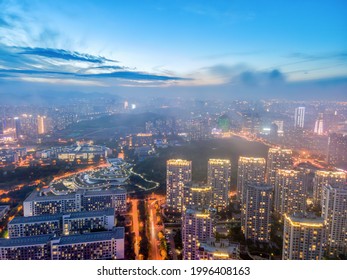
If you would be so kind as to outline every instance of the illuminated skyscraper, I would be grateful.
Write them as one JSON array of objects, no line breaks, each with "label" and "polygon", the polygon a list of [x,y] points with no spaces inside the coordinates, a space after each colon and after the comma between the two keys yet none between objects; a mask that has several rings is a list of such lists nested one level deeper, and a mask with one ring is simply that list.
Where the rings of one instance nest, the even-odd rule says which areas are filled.
[{"label": "illuminated skyscraper", "polygon": [[241,202],[243,202],[243,198],[246,192],[246,188],[248,185],[261,184],[265,183],[265,174],[266,162],[265,158],[244,157],[240,157],[238,162],[237,185],[237,190],[238,196]]},{"label": "illuminated skyscraper", "polygon": [[304,182],[305,176],[302,172],[294,170],[289,170],[279,169],[276,174],[275,185],[275,191],[274,210],[278,213],[282,215],[286,214],[291,215],[295,213],[297,214],[301,213],[304,214],[306,210],[306,188]]},{"label": "illuminated skyscraper", "polygon": [[213,237],[214,231],[214,223],[213,218],[211,213],[206,210],[199,211],[199,210],[188,209],[183,213],[182,222],[182,232],[183,254],[183,259],[188,260],[196,260],[198,257],[198,250],[200,242],[206,242],[209,238]]},{"label": "illuminated skyscraper", "polygon": [[244,219],[242,219],[242,227],[246,241],[248,238],[254,242],[269,242],[270,238],[271,227],[270,218],[272,201],[273,193],[273,187],[266,185],[252,185],[247,187],[246,195],[245,200],[245,206]]},{"label": "illuminated skyscraper", "polygon": [[229,199],[228,195],[230,186],[231,168],[230,160],[222,159],[209,159],[208,164],[207,183],[212,189],[212,206],[218,210],[222,210],[226,208],[229,204]]},{"label": "illuminated skyscraper", "polygon": [[295,109],[295,118],[294,127],[297,128],[304,128],[304,123],[305,111],[305,107],[298,107],[296,108]]},{"label": "illuminated skyscraper", "polygon": [[291,149],[271,148],[270,148],[268,152],[267,164],[266,175],[267,182],[270,186],[274,186],[275,182],[276,172],[279,169],[292,169],[293,164],[292,155],[292,151]]},{"label": "illuminated skyscraper", "polygon": [[284,226],[283,241],[282,260],[318,260],[322,259],[325,247],[326,235],[325,227],[323,219],[317,217],[313,218],[306,218],[302,215],[295,216],[291,216],[284,214]]},{"label": "illuminated skyscraper", "polygon": [[321,205],[322,191],[323,186],[327,185],[338,186],[342,186],[346,184],[346,173],[341,171],[331,171],[317,170],[315,173],[313,188],[313,197],[315,205]]},{"label": "illuminated skyscraper", "polygon": [[347,186],[340,187],[334,186],[323,186],[322,195],[322,217],[324,220],[325,225],[327,229],[327,249],[329,256],[337,256],[340,254],[347,254]]},{"label": "illuminated skyscraper", "polygon": [[167,185],[166,194],[166,202],[168,210],[171,212],[181,213],[183,205],[183,189],[184,185],[191,183],[192,177],[192,162],[190,161],[179,159],[172,159],[167,161],[167,166],[166,187]]}]

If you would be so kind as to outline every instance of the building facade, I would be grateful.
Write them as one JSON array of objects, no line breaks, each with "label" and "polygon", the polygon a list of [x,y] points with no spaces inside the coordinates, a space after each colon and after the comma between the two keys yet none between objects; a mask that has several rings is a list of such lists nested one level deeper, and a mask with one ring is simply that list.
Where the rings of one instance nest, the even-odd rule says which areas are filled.
[{"label": "building facade", "polygon": [[243,230],[244,234],[246,240],[251,240],[254,242],[270,242],[271,224],[271,218],[270,220],[272,203],[273,191],[273,187],[268,185],[252,185],[247,188],[245,202],[245,206],[243,209],[244,212],[242,216],[241,223],[241,229]]},{"label": "building facade", "polygon": [[238,162],[237,183],[237,191],[239,200],[243,203],[243,198],[246,192],[247,186],[257,184],[265,184],[265,176],[266,162],[265,158],[244,157],[240,157]]},{"label": "building facade", "polygon": [[323,186],[327,185],[338,186],[342,186],[346,184],[346,173],[341,171],[331,171],[317,170],[314,177],[313,182],[313,198],[315,205],[317,205],[321,206],[322,194],[322,190]]},{"label": "building facade", "polygon": [[126,212],[126,201],[127,195],[125,190],[120,188],[115,189],[90,191],[84,190],[79,190],[74,193],[72,193],[65,195],[55,195],[51,193],[43,194],[39,191],[35,191],[29,195],[29,196],[23,203],[23,209],[25,217],[51,214],[76,212],[85,211],[94,211],[103,210],[107,208],[114,208],[116,213],[122,213]]},{"label": "building facade", "polygon": [[183,254],[183,259],[188,260],[198,260],[198,253],[199,243],[206,242],[209,238],[213,237],[214,231],[214,225],[213,214],[206,210],[200,210],[188,209],[183,213],[182,220],[182,232]]},{"label": "building facade", "polygon": [[295,128],[300,128],[300,129],[304,128],[305,111],[305,107],[298,107],[296,108],[295,108],[294,125]]},{"label": "building facade", "polygon": [[282,215],[286,214],[291,215],[295,213],[300,213],[304,214],[306,211],[306,196],[305,178],[305,174],[302,172],[294,170],[289,170],[279,169],[276,174],[274,196],[275,194],[274,205],[274,209],[278,214]]},{"label": "building facade", "polygon": [[25,237],[9,239],[0,239],[0,260],[93,260],[124,259],[124,227],[116,227],[112,231],[88,233],[84,234],[56,237],[52,234],[46,235]]},{"label": "building facade", "polygon": [[183,204],[183,191],[184,185],[191,183],[192,179],[192,162],[187,160],[177,159],[172,159],[167,161],[166,187],[166,205],[169,212],[180,213],[182,212]]},{"label": "building facade", "polygon": [[275,184],[276,171],[280,169],[292,169],[293,165],[292,155],[292,151],[291,149],[271,148],[270,148],[268,152],[267,164],[266,171],[266,180],[269,185],[274,186]]},{"label": "building facade", "polygon": [[340,187],[336,186],[323,186],[322,197],[322,217],[324,221],[327,231],[327,250],[328,256],[333,257],[339,256],[341,254],[347,254],[347,186]]},{"label": "building facade", "polygon": [[231,175],[231,165],[230,160],[222,159],[209,159],[208,163],[207,176],[207,183],[212,189],[212,206],[219,211],[221,210],[225,210],[229,204],[229,195]]},{"label": "building facade", "polygon": [[282,260],[319,260],[323,258],[325,248],[326,234],[325,227],[323,219],[319,218],[306,218],[302,215],[296,216],[291,216],[284,214],[284,226],[283,241]]},{"label": "building facade", "polygon": [[115,213],[113,208],[109,208],[103,211],[83,212],[64,213],[51,215],[46,215],[23,217],[16,217],[8,223],[9,238],[16,238],[49,234],[66,235],[84,233],[97,230],[111,230],[115,225]]}]

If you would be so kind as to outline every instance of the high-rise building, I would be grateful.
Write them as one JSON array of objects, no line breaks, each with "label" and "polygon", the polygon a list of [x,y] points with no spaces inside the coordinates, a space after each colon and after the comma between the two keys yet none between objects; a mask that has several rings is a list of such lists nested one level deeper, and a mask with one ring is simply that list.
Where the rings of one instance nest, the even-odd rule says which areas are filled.
[{"label": "high-rise building", "polygon": [[314,133],[318,135],[322,135],[324,134],[323,117],[323,113],[320,113],[318,116],[317,120],[316,120],[314,129]]},{"label": "high-rise building", "polygon": [[126,212],[126,200],[127,194],[125,190],[119,188],[117,189],[113,189],[97,191],[92,191],[80,190],[74,193],[63,195],[44,195],[38,191],[33,191],[23,203],[23,207],[24,217],[62,213],[67,213],[85,211],[93,211],[104,210],[107,208],[114,208],[116,213],[122,213]]},{"label": "high-rise building", "polygon": [[17,117],[15,117],[14,120],[15,124],[16,138],[17,139],[19,139],[21,134],[22,134],[21,123],[19,118]]},{"label": "high-rise building", "polygon": [[341,165],[346,166],[347,164],[347,132],[346,134],[338,133],[333,133],[329,135],[328,146],[328,151],[327,160],[329,164],[334,165]]},{"label": "high-rise building", "polygon": [[46,132],[46,127],[45,122],[46,116],[42,116],[38,115],[37,118],[38,133],[39,135],[47,133]]},{"label": "high-rise building", "polygon": [[265,183],[265,174],[266,162],[265,158],[244,157],[240,157],[238,162],[237,183],[237,191],[239,200],[243,203],[243,198],[246,191],[247,186],[257,184],[261,184]]},{"label": "high-rise building", "polygon": [[283,241],[282,260],[318,260],[322,259],[324,253],[325,247],[326,234],[324,222],[322,218],[314,217],[316,218],[306,218],[302,215],[295,216],[291,216],[284,214],[284,226]]},{"label": "high-rise building", "polygon": [[292,169],[293,166],[292,151],[291,149],[271,148],[270,148],[268,152],[267,164],[266,173],[266,180],[269,185],[274,186],[275,182],[276,172],[279,169]]},{"label": "high-rise building", "polygon": [[218,241],[214,238],[210,238],[205,242],[201,242],[199,243],[198,254],[197,258],[200,260],[239,260],[240,258],[240,244],[238,243],[232,243],[227,239],[221,239]]},{"label": "high-rise building", "polygon": [[190,208],[197,208],[208,207],[211,205],[212,195],[212,187],[207,185],[193,184],[188,184],[184,186],[183,193],[183,211]]},{"label": "high-rise building", "polygon": [[333,171],[317,170],[314,177],[313,182],[313,197],[315,205],[321,205],[322,191],[323,186],[327,185],[338,186],[342,186],[346,184],[346,182],[347,176],[345,172],[339,171]]},{"label": "high-rise building", "polygon": [[115,213],[113,208],[109,208],[102,211],[63,213],[50,215],[46,215],[23,217],[16,217],[8,223],[9,238],[16,238],[48,234],[67,235],[83,233],[99,230],[111,230],[115,225]]},{"label": "high-rise building", "polygon": [[229,204],[229,194],[231,171],[231,167],[230,160],[222,159],[209,159],[208,163],[207,176],[207,183],[212,189],[212,206],[219,211],[225,209]]},{"label": "high-rise building", "polygon": [[213,214],[207,210],[202,210],[188,209],[183,213],[182,220],[182,232],[183,254],[183,259],[188,260],[198,260],[198,255],[199,243],[206,242],[209,238],[213,237],[214,231],[214,223]]},{"label": "high-rise building", "polygon": [[166,188],[167,186],[166,193],[166,202],[168,211],[171,212],[181,213],[183,205],[183,189],[184,185],[191,183],[192,177],[192,162],[187,160],[177,159],[172,159],[167,161]]},{"label": "high-rise building", "polygon": [[297,128],[304,128],[304,123],[305,111],[305,107],[298,107],[296,108],[295,109],[295,114],[294,127]]},{"label": "high-rise building", "polygon": [[341,254],[347,254],[347,186],[340,187],[336,186],[330,186],[324,185],[322,192],[322,217],[324,220],[325,225],[327,229],[327,251],[329,256],[338,256]]},{"label": "high-rise building", "polygon": [[241,221],[242,225],[241,227],[244,233],[245,239],[249,239],[255,242],[269,242],[270,238],[271,226],[270,216],[271,212],[273,192],[273,187],[268,185],[249,185],[246,192],[244,212],[243,217]]},{"label": "high-rise building", "polygon": [[4,238],[0,239],[0,260],[86,260],[97,259],[101,260],[124,259],[124,227],[116,227],[111,231],[107,231],[57,237],[52,234],[37,236],[33,236],[8,239]]},{"label": "high-rise building", "polygon": [[279,169],[276,174],[275,185],[275,190],[274,209],[278,214],[282,215],[286,214],[291,215],[295,213],[298,214],[300,213],[304,214],[306,210],[306,187],[304,183],[305,181],[305,174],[302,172],[294,170],[289,170]]}]

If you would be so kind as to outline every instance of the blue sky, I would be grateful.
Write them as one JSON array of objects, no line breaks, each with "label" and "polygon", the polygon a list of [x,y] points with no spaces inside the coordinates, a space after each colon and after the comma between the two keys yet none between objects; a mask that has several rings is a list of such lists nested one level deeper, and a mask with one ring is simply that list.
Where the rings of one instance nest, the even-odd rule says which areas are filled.
[{"label": "blue sky", "polygon": [[198,91],[203,87],[222,90],[226,88],[242,91],[252,86],[268,88],[286,89],[294,84],[305,83],[305,89],[309,91],[308,83],[312,82],[312,93],[318,81],[330,81],[328,89],[341,94],[341,90],[347,92],[346,83],[341,88],[341,80],[347,80],[347,2],[342,0],[317,1],[309,0],[278,1],[273,0],[253,1],[238,0],[234,1],[149,1],[64,1],[16,1],[0,0],[0,84],[4,90],[12,91],[23,85],[38,88],[42,85],[58,89],[63,85],[85,90],[92,87],[107,92],[131,88],[158,88],[169,91],[187,90]]}]

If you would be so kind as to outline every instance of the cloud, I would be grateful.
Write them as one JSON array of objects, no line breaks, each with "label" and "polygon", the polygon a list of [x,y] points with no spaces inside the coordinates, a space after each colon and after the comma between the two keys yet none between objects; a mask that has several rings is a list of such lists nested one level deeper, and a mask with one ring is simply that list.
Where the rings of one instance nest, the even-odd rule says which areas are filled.
[{"label": "cloud", "polygon": [[[189,80],[182,77],[137,71],[134,68],[118,65],[116,60],[84,53],[60,49],[45,48],[11,47],[0,44],[0,69],[1,77],[12,78],[22,78],[29,77],[26,81],[44,82],[49,77],[53,82],[66,78],[68,82],[76,84],[76,80],[105,80],[118,79],[132,81],[156,81],[161,82],[170,81]],[[93,85],[100,85],[102,84],[93,82]]]},{"label": "cloud", "polygon": [[19,54],[23,54],[40,56],[44,57],[51,58],[66,60],[71,60],[87,62],[95,63],[114,62],[118,62],[118,61],[105,58],[106,57],[97,56],[70,51],[60,49],[42,48],[30,48],[26,47],[28,48],[17,48],[20,50]]},{"label": "cloud", "polygon": [[271,71],[251,71],[249,70],[241,73],[237,78],[243,85],[248,86],[262,86],[272,84],[280,84],[284,83],[286,79],[284,74],[277,69],[275,69]]},{"label": "cloud", "polygon": [[323,60],[326,59],[334,59],[343,60],[347,59],[347,50],[343,50],[345,51],[332,52],[326,53],[311,54],[300,52],[295,52],[288,55],[289,58],[292,58],[301,59],[305,61]]}]

